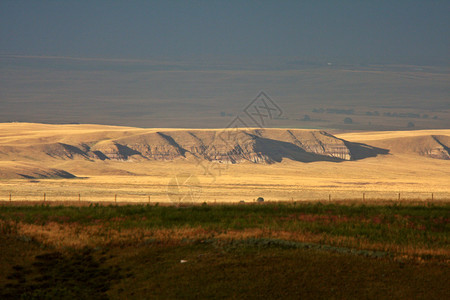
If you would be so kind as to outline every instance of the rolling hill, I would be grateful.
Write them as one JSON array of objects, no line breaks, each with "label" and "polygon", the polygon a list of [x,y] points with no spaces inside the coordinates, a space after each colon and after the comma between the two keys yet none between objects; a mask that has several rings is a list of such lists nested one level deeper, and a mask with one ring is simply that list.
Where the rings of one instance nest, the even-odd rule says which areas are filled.
[{"label": "rolling hill", "polygon": [[50,168],[30,163],[7,161],[0,161],[0,178],[5,179],[38,179],[61,178],[75,178],[76,176],[70,173],[60,169]]},{"label": "rolling hill", "polygon": [[416,131],[399,131],[377,132],[349,133],[339,135],[340,138],[352,141],[356,141],[387,149],[392,153],[416,155],[439,159],[450,160],[450,130],[420,130]]}]

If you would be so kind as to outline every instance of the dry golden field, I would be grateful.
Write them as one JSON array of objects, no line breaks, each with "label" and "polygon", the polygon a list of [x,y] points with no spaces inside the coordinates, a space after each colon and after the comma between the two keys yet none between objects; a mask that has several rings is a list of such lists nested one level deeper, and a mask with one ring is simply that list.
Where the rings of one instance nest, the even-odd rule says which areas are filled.
[{"label": "dry golden field", "polygon": [[[17,201],[26,200],[51,201],[172,202],[224,202],[237,201],[253,202],[258,197],[264,197],[265,201],[346,200],[356,199],[365,201],[384,200],[450,200],[450,160],[433,158],[426,154],[449,150],[450,130],[399,131],[393,132],[358,132],[337,134],[336,138],[389,150],[389,153],[350,161],[320,161],[304,162],[283,158],[281,162],[262,164],[247,162],[232,164],[224,164],[202,160],[189,156],[172,160],[151,160],[131,159],[123,161],[86,159],[82,157],[53,157],[47,153],[52,146],[62,143],[76,145],[86,143],[106,144],[113,139],[121,139],[158,132],[185,131],[190,129],[149,129],[96,125],[49,125],[25,123],[2,123],[0,127],[0,201]],[[63,171],[75,175],[75,178],[65,178]],[[439,137],[438,143],[434,137]]]}]

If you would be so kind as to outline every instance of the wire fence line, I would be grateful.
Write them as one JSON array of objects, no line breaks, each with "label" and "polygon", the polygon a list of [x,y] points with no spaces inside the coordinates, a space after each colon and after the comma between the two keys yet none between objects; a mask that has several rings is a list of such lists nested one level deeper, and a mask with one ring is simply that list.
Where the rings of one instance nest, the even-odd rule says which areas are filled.
[{"label": "wire fence line", "polygon": [[[149,194],[145,193],[127,193],[123,192],[99,193],[75,193],[45,192],[35,193],[29,192],[12,191],[0,194],[0,202],[7,202],[56,202],[61,203],[65,202],[110,203],[135,203],[139,204],[152,203],[229,203],[256,202],[257,196],[252,197],[248,196],[232,196],[208,194],[202,194],[198,196],[182,194],[178,195],[174,194],[170,195],[162,192]],[[380,192],[342,191],[306,191],[282,197],[260,195],[265,202],[328,201],[360,201],[364,202],[379,201],[425,201],[450,202],[450,192]]]}]

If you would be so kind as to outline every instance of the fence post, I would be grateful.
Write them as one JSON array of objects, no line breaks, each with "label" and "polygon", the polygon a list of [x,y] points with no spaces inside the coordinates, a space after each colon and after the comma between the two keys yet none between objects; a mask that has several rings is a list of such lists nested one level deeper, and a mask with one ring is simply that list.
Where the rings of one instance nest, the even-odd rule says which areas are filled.
[{"label": "fence post", "polygon": [[399,192],[398,195],[398,201],[400,201],[401,197]]},{"label": "fence post", "polygon": [[81,194],[79,192],[78,196],[78,200],[80,203],[81,199]]},{"label": "fence post", "polygon": [[12,194],[10,191],[9,196],[9,200],[11,203],[12,199]]},{"label": "fence post", "polygon": [[43,197],[44,203],[46,200],[46,193],[44,192]]},{"label": "fence post", "polygon": [[149,194],[148,198],[148,202],[150,205],[151,201],[151,196]]},{"label": "fence post", "polygon": [[331,201],[331,194],[329,194],[329,201]]},{"label": "fence post", "polygon": [[432,192],[431,194],[431,200],[433,201],[434,200],[434,196]]},{"label": "fence post", "polygon": [[115,194],[115,203],[117,203],[117,194]]}]

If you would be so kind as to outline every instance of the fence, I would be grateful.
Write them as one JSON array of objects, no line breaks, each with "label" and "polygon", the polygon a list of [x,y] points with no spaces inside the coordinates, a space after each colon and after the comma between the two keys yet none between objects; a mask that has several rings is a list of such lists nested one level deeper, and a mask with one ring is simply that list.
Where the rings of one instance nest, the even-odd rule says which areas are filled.
[{"label": "fence", "polygon": [[37,193],[29,192],[13,191],[6,193],[0,193],[0,202],[42,202],[53,203],[57,202],[101,203],[134,203],[138,204],[153,203],[202,203],[246,202],[255,202],[259,195],[267,202],[322,201],[357,201],[364,202],[387,201],[419,201],[430,202],[428,201],[450,202],[450,192],[387,192],[371,191],[367,192],[355,191],[334,191],[312,190],[302,190],[283,195],[281,198],[276,195],[264,195],[264,192],[257,195],[229,195],[205,193],[196,196],[183,194],[177,195],[173,194],[169,196],[167,192],[162,192],[153,194],[139,193],[128,193],[111,191],[111,193],[76,193],[46,192]]}]

